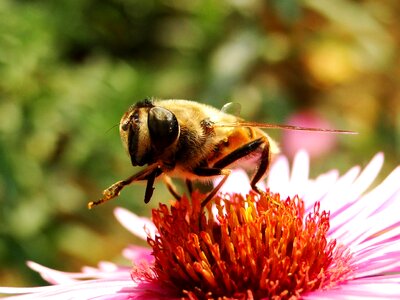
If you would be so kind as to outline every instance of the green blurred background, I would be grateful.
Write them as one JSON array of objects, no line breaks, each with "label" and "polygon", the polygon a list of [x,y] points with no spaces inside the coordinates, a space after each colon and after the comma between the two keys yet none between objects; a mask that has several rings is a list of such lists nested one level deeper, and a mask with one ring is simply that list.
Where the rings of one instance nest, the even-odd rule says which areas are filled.
[{"label": "green blurred background", "polygon": [[[38,276],[26,268],[25,261],[32,260],[53,268],[75,272],[83,265],[94,265],[100,260],[121,261],[120,250],[129,243],[141,243],[124,230],[113,217],[113,208],[119,205],[146,216],[159,200],[167,203],[169,197],[162,185],[157,186],[152,202],[147,206],[143,204],[144,185],[136,184],[125,190],[118,200],[89,211],[86,206],[88,201],[98,198],[105,187],[139,170],[131,168],[129,159],[122,147],[116,125],[129,105],[146,97],[193,99],[219,107],[230,101],[241,102],[243,118],[257,121],[283,123],[305,111],[319,117],[333,127],[358,131],[358,136],[334,136],[336,145],[312,158],[312,174],[337,168],[343,172],[354,164],[364,165],[378,151],[384,151],[386,158],[384,175],[398,164],[400,155],[400,58],[399,53],[400,23],[400,2],[395,0],[374,1],[326,0],[248,0],[214,1],[56,0],[29,1],[1,0],[0,8],[0,285],[30,285],[42,283]],[[279,140],[283,132],[275,131],[271,134]]]}]

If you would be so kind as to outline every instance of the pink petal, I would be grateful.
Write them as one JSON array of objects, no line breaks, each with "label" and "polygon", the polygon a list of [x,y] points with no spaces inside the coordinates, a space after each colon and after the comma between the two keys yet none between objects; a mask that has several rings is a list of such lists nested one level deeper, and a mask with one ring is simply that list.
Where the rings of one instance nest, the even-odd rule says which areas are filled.
[{"label": "pink petal", "polygon": [[348,192],[357,176],[359,175],[360,169],[359,167],[353,167],[337,180],[330,188],[329,192],[320,200],[321,206],[324,210],[329,210],[332,216],[331,221],[332,221],[334,215],[342,210],[345,210],[348,204],[345,199]]},{"label": "pink petal", "polygon": [[315,180],[310,180],[308,186],[308,190],[304,193],[303,199],[307,208],[313,207],[315,202],[320,200],[327,195],[327,194],[331,189],[338,179],[339,178],[339,174],[337,170],[332,170],[324,174],[319,175]]},{"label": "pink petal", "polygon": [[[391,197],[396,195],[396,193],[400,188],[397,183],[400,182],[400,168],[397,168],[378,186],[367,194],[361,197],[352,205],[337,215],[332,217],[331,222],[332,230],[335,230],[335,237],[340,237],[346,234],[348,235],[352,233],[347,229],[352,228],[353,233],[355,228],[363,229],[362,228],[375,225],[375,223],[368,222],[366,225],[366,221],[374,218],[370,216],[378,209],[388,201],[392,200]],[[386,216],[395,222],[398,216],[397,212],[398,202],[394,201],[390,208],[379,214],[375,219],[382,219]]]},{"label": "pink petal", "polygon": [[148,263],[150,263],[154,262],[154,255],[153,257],[151,248],[143,247],[132,245],[130,245],[130,246],[124,249],[123,252],[123,256],[125,257],[136,264],[141,262],[144,261]]},{"label": "pink petal", "polygon": [[26,299],[50,299],[64,300],[71,299],[116,299],[120,300],[125,299],[132,299],[134,295],[139,292],[134,288],[138,285],[129,278],[125,280],[113,280],[115,281],[100,279],[102,280],[89,280],[42,287],[28,288],[0,288],[0,293],[11,293],[15,294],[30,293],[30,294],[23,295],[7,298],[8,299],[17,299],[21,300]]},{"label": "pink petal", "polygon": [[83,267],[81,272],[63,272],[48,268],[34,262],[29,261],[27,263],[30,268],[40,274],[42,278],[52,284],[62,284],[66,283],[75,282],[79,280],[88,279],[112,278],[113,279],[130,278],[130,267],[121,267],[109,262],[99,262],[99,268],[87,267]]},{"label": "pink petal", "polygon": [[400,286],[398,283],[382,282],[382,283],[373,282],[357,284],[355,280],[344,284],[343,284],[338,287],[328,290],[312,292],[305,295],[301,298],[304,299],[313,300],[330,299],[334,300],[343,299],[350,300],[355,299],[359,300],[372,299],[400,299]]},{"label": "pink petal", "polygon": [[43,279],[52,284],[56,284],[65,283],[75,282],[77,278],[78,279],[87,278],[87,276],[79,272],[80,273],[73,273],[63,272],[51,269],[31,261],[28,261],[27,264],[31,269],[39,273]]},{"label": "pink petal", "polygon": [[[244,196],[248,194],[251,189],[250,182],[249,178],[246,172],[242,169],[234,169],[231,174],[223,185],[219,191],[219,193],[225,194],[230,193],[236,193],[241,194]],[[214,186],[215,186],[223,179],[221,178],[217,178],[213,180],[214,182]],[[262,188],[262,186],[259,187]]]},{"label": "pink petal", "polygon": [[355,181],[352,186],[346,201],[352,202],[362,195],[362,193],[366,191],[371,185],[378,175],[383,165],[384,157],[383,153],[377,153],[372,159]]},{"label": "pink petal", "polygon": [[289,184],[290,180],[289,173],[289,162],[285,156],[279,156],[276,160],[272,165],[267,179],[267,187],[269,187],[272,192],[276,193],[280,193],[282,199],[287,197],[286,188]]},{"label": "pink petal", "polygon": [[149,234],[153,239],[156,233],[156,228],[152,222],[148,218],[140,217],[133,213],[123,208],[117,207],[114,211],[114,215],[124,228],[125,227],[128,231],[141,238],[146,241]]},{"label": "pink petal", "polygon": [[296,195],[303,197],[303,196],[308,188],[309,182],[309,155],[304,150],[297,152],[294,158],[290,180],[287,190],[288,196],[293,197]]}]

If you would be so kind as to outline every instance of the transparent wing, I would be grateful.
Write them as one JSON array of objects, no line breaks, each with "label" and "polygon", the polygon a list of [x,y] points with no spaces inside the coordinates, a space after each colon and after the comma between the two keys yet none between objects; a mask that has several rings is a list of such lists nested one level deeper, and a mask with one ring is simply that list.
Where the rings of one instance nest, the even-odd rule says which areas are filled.
[{"label": "transparent wing", "polygon": [[240,115],[241,110],[241,106],[239,103],[235,102],[228,102],[230,103],[226,103],[221,109],[222,112],[233,115],[237,117],[241,116]]},{"label": "transparent wing", "polygon": [[273,129],[294,130],[300,131],[304,131],[325,132],[330,133],[351,134],[357,134],[357,132],[347,130],[329,129],[325,128],[321,128],[305,127],[292,125],[276,124],[262,123],[254,122],[240,121],[236,121],[238,122],[230,123],[216,123],[212,125],[215,127],[253,127]]}]

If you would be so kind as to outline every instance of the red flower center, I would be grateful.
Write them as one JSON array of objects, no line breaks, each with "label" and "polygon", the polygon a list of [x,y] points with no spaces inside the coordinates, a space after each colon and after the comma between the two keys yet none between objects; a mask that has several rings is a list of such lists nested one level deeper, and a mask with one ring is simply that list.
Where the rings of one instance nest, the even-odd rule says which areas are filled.
[{"label": "red flower center", "polygon": [[191,202],[184,197],[169,208],[163,204],[153,212],[153,221],[159,231],[154,240],[148,237],[148,242],[153,249],[155,260],[153,270],[156,280],[176,290],[178,294],[194,299],[215,298],[221,297],[250,298],[294,299],[299,298],[301,294],[318,289],[325,289],[344,281],[349,278],[353,270],[350,263],[351,255],[343,246],[338,246],[335,240],[327,241],[327,233],[329,229],[329,213],[324,211],[320,212],[320,205],[316,203],[312,212],[306,215],[303,201],[297,197],[282,202],[279,195],[268,192],[261,196],[252,193],[245,198],[236,194],[214,199],[216,210],[212,211],[211,202],[204,213],[200,211],[200,204],[203,196],[194,192]]}]

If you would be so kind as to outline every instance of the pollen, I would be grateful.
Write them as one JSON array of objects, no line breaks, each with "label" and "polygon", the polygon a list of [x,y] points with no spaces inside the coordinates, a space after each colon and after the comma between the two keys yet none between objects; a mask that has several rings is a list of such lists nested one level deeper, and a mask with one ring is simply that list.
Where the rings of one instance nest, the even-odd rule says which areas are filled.
[{"label": "pollen", "polygon": [[216,299],[220,298],[249,299],[298,299],[307,292],[330,288],[351,278],[353,272],[351,252],[345,247],[338,245],[335,240],[329,240],[327,236],[329,228],[329,212],[321,211],[318,201],[310,212],[306,212],[303,201],[298,197],[281,200],[279,195],[268,191],[263,196],[253,193],[245,197],[235,194],[218,195],[203,211],[199,205],[205,196],[194,192],[191,202],[185,197],[169,206],[162,204],[152,212],[153,221],[159,231],[154,238],[148,237],[148,243],[152,248],[156,263],[152,267],[153,279],[173,290],[181,297],[192,299]]}]

